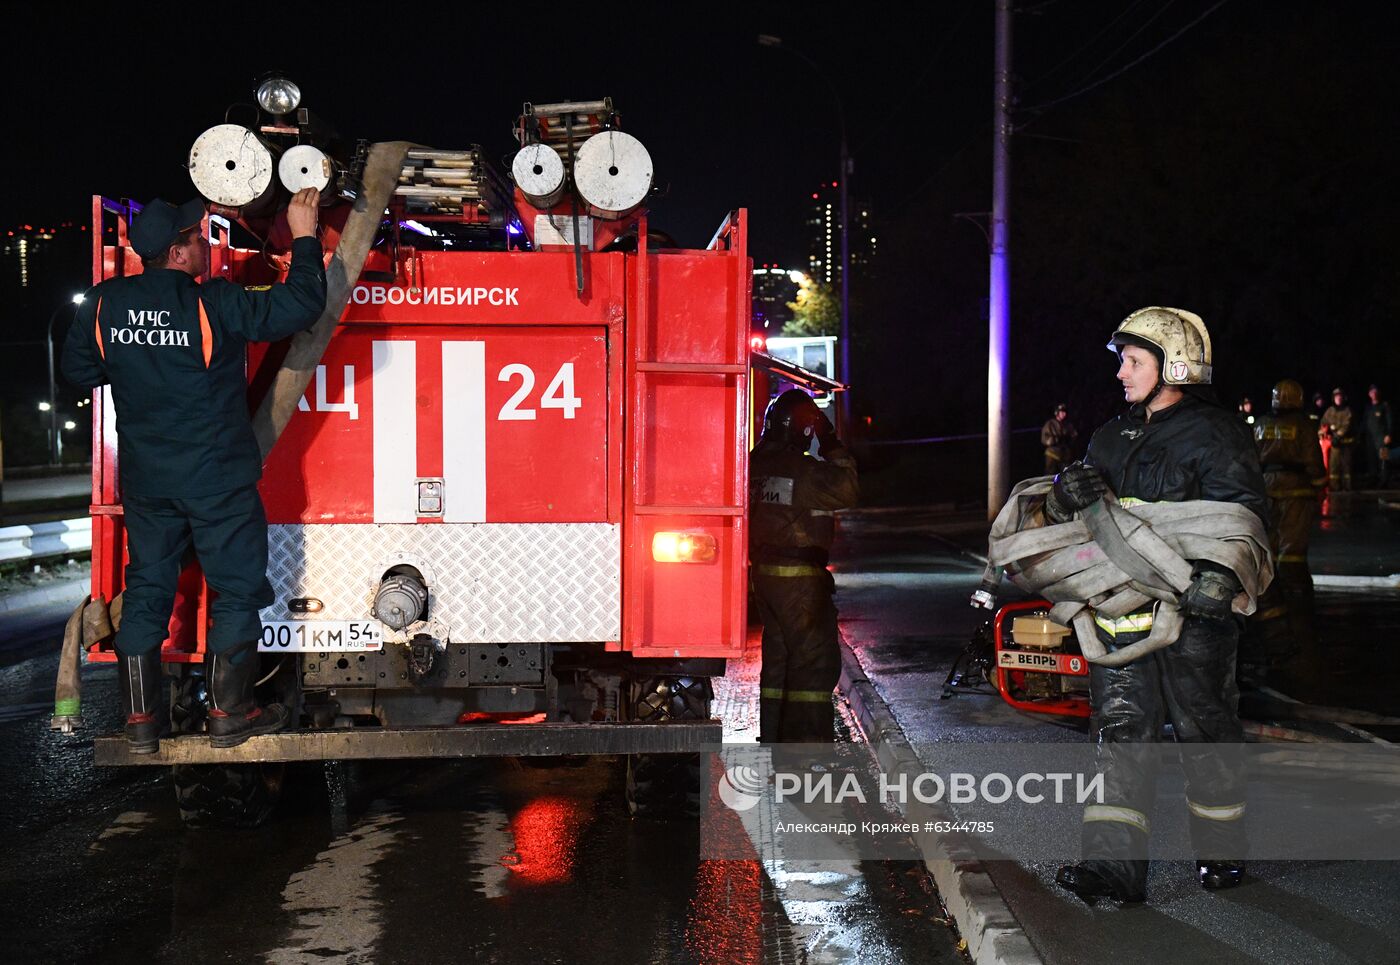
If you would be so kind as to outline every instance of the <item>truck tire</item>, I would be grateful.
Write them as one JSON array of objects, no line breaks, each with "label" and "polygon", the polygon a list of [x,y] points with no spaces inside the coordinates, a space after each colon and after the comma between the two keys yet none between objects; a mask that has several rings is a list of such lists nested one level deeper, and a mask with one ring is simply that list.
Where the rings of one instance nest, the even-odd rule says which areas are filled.
[{"label": "truck tire", "polygon": [[285,766],[281,764],[248,764],[244,765],[177,765],[172,767],[172,777],[182,824],[191,828],[254,828],[264,823],[271,814],[279,798]]},{"label": "truck tire", "polygon": [[[628,756],[626,764],[626,797],[629,813],[635,817],[660,818],[686,818],[699,816],[702,790],[701,754],[637,754]],[[630,682],[628,706],[632,720],[641,723],[709,719],[713,692],[709,677],[639,677]]]},{"label": "truck tire", "polygon": [[[181,821],[188,828],[254,828],[266,822],[280,798],[286,765],[276,763],[236,765],[173,765],[170,771]],[[171,688],[170,704],[172,733],[202,733],[207,716],[207,696],[203,676],[182,667]]]}]

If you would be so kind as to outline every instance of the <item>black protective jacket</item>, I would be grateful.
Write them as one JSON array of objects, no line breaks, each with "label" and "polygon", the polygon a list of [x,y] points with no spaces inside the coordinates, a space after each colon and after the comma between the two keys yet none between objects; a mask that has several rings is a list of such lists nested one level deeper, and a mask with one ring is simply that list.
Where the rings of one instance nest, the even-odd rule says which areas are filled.
[{"label": "black protective jacket", "polygon": [[1091,439],[1084,462],[1098,469],[1119,500],[1158,502],[1209,500],[1238,503],[1252,510],[1267,525],[1268,520],[1264,481],[1254,443],[1247,426],[1236,415],[1188,394],[1182,401],[1145,419],[1146,408],[1139,404],[1098,429]]},{"label": "black protective jacket", "polygon": [[821,459],[784,447],[760,442],[750,460],[750,559],[756,563],[803,562],[823,567],[835,533],[834,511],[854,507],[859,495],[855,460],[843,446],[830,447]]},{"label": "black protective jacket", "polygon": [[201,284],[183,272],[165,268],[105,281],[88,291],[66,340],[62,358],[63,376],[80,387],[111,384],[120,449],[120,480],[123,493],[174,498],[210,495],[256,483],[263,464],[251,423],[247,402],[246,346],[249,341],[269,342],[284,338],[313,325],[325,306],[326,292],[321,245],[315,237],[293,241],[291,266],[284,283],[247,289],[220,278]]}]

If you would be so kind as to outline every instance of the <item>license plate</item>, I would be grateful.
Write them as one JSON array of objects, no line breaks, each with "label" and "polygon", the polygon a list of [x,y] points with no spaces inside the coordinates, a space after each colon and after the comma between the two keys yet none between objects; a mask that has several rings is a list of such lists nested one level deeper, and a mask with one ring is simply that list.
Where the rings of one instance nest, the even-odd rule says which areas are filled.
[{"label": "license plate", "polygon": [[998,667],[1006,669],[1072,675],[1088,675],[1088,663],[1082,655],[1012,650],[997,650]]},{"label": "license plate", "polygon": [[366,621],[328,621],[308,620],[264,622],[259,648],[261,652],[358,652],[383,650],[383,640],[378,624]]}]

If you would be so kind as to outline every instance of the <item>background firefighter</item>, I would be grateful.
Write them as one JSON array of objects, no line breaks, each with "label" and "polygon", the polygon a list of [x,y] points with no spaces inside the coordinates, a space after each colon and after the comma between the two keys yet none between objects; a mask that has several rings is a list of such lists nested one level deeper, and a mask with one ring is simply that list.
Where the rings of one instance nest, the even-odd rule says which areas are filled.
[{"label": "background firefighter", "polygon": [[[1106,787],[1105,803],[1086,808],[1083,830],[1084,861],[1060,868],[1055,880],[1087,901],[1104,896],[1126,901],[1145,901],[1151,802],[1155,793],[1156,759],[1144,745],[1160,741],[1164,722],[1169,720],[1182,750],[1199,882],[1206,888],[1232,887],[1242,879],[1245,848],[1243,774],[1237,759],[1243,733],[1239,718],[1235,663],[1238,629],[1231,602],[1242,586],[1238,575],[1217,564],[1194,560],[1191,583],[1179,601],[1186,620],[1175,643],[1119,667],[1091,665],[1092,736]],[[1047,521],[1062,524],[1112,490],[1124,506],[1147,502],[1209,500],[1238,503],[1265,519],[1264,483],[1246,426],[1211,397],[1212,360],[1209,333],[1198,315],[1179,309],[1152,307],[1133,312],[1117,329],[1108,347],[1120,356],[1118,376],[1130,409],[1094,433],[1084,462],[1060,472],[1042,510]],[[1099,640],[1111,651],[1146,638],[1154,615],[1147,610],[1113,619],[1095,616]]]},{"label": "background firefighter", "polygon": [[1373,384],[1368,389],[1369,404],[1365,410],[1363,434],[1367,454],[1366,469],[1370,482],[1379,489],[1388,486],[1388,469],[1393,421],[1390,403],[1382,399],[1379,387]]},{"label": "background firefighter", "polygon": [[1354,412],[1346,403],[1346,397],[1342,388],[1338,387],[1333,390],[1333,404],[1322,414],[1321,425],[1330,442],[1330,457],[1328,461],[1330,488],[1332,492],[1349,491],[1352,487],[1352,464],[1356,438]]},{"label": "background firefighter", "polygon": [[254,698],[261,608],[274,602],[267,576],[267,524],[257,486],[263,466],[247,408],[246,342],[280,340],[312,325],[324,307],[326,289],[321,247],[316,235],[319,193],[310,188],[294,196],[286,215],[293,240],[291,265],[285,283],[250,291],[221,278],[199,284],[209,265],[209,246],[201,231],[203,204],[196,200],[177,207],[157,198],[132,222],[128,239],[145,266],[142,274],[109,279],[89,291],[64,344],[64,377],[81,387],[111,386],[121,455],[120,479],[128,553],[121,623],[116,636],[125,731],[134,753],[155,753],[162,728],[160,644],[166,638],[179,577],[192,547],[213,592],[206,670],[210,697],[209,732],[213,746],[232,747],[254,734],[278,730],[288,721],[287,709],[278,703],[259,708]]},{"label": "background firefighter", "polygon": [[1275,559],[1275,580],[1265,593],[1251,622],[1250,660],[1263,666],[1282,664],[1295,657],[1301,661],[1294,676],[1305,679],[1315,644],[1312,628],[1313,585],[1307,562],[1308,543],[1317,512],[1319,495],[1328,482],[1314,421],[1303,410],[1303,386],[1291,379],[1283,379],[1273,388],[1272,415],[1261,416],[1253,431],[1269,500],[1269,535]]},{"label": "background firefighter", "polygon": [[[793,388],[779,395],[768,407],[760,440],[750,458],[750,554],[752,587],[763,626],[759,741],[825,743],[834,739],[831,696],[839,678],[840,661],[833,579],[826,566],[835,528],[834,511],[854,507],[858,496],[856,463],[821,410],[806,393]],[[820,459],[808,455],[813,437],[818,440]]]},{"label": "background firefighter", "polygon": [[1067,405],[1063,403],[1056,406],[1050,419],[1043,425],[1040,436],[1045,458],[1045,475],[1053,475],[1073,461],[1075,448],[1079,434],[1074,425],[1069,421]]}]

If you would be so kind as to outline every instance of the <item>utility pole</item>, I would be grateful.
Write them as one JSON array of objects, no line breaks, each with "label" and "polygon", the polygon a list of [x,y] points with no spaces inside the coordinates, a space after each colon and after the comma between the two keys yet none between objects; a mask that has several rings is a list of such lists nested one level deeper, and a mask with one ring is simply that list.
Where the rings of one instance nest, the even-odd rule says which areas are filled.
[{"label": "utility pole", "polygon": [[[841,254],[841,314],[839,335],[840,353],[840,369],[842,380],[849,386],[851,382],[850,304],[851,268],[849,241],[848,183],[851,165],[849,154],[844,108],[837,94],[841,132],[840,151],[840,224]],[[842,432],[849,438],[853,430],[850,392],[849,388],[839,396]]]},{"label": "utility pole", "polygon": [[1009,492],[1009,423],[1007,407],[1007,385],[1009,353],[1010,311],[1008,232],[1010,173],[1011,108],[1012,14],[1011,0],[995,0],[994,136],[989,300],[988,409],[988,463],[987,511],[989,520],[995,518]]}]

